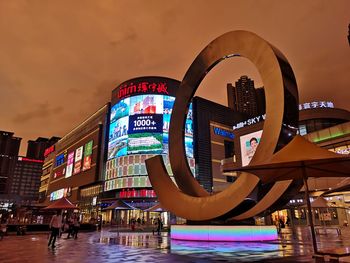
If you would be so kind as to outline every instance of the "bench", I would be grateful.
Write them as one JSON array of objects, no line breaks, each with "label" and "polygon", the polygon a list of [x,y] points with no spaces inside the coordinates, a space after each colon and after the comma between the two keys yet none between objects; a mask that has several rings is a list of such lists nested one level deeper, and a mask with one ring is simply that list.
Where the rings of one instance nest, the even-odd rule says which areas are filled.
[{"label": "bench", "polygon": [[[341,248],[329,248],[318,250],[314,257],[317,263],[326,262],[337,263],[339,262],[339,258],[342,257],[350,256],[350,247],[345,247]],[[329,261],[325,261],[325,256],[329,257]]]},{"label": "bench", "polygon": [[315,233],[317,234],[321,234],[321,232],[325,232],[323,233],[327,234],[327,231],[329,230],[333,231],[331,230],[335,230],[339,236],[340,234],[341,236],[341,231],[340,227],[327,227],[329,226],[325,227],[319,226],[320,227],[315,227]]}]

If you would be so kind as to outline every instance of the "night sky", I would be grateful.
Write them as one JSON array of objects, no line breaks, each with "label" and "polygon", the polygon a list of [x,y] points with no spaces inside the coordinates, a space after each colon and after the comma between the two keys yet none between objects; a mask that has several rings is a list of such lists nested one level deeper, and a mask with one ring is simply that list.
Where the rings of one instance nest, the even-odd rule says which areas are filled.
[{"label": "night sky", "polygon": [[[88,1],[1,0],[0,5],[0,130],[12,131],[22,139],[21,154],[25,153],[27,140],[40,137],[62,136],[71,130],[110,99],[112,89],[121,82],[134,77],[150,75],[165,76],[181,80],[192,61],[207,44],[223,33],[234,30],[245,30],[254,32],[280,49],[288,59],[293,68],[297,80],[301,102],[320,100],[333,101],[336,107],[350,109],[349,81],[350,77],[350,49],[347,38],[350,19],[350,0],[302,1],[251,1],[247,0],[169,1],[125,1],[116,0]],[[226,83],[233,83],[243,74],[250,76],[258,87],[263,85],[254,66],[245,58],[235,58],[225,61],[213,69],[203,81],[196,95],[204,97],[226,105]]]}]

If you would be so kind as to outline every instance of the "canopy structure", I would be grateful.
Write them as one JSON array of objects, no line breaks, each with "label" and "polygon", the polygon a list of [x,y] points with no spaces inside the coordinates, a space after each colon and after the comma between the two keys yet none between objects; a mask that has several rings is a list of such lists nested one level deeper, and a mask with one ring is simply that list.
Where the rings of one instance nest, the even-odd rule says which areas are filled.
[{"label": "canopy structure", "polygon": [[168,212],[160,205],[162,204],[159,204],[155,205],[143,211],[150,212]]},{"label": "canopy structure", "polygon": [[63,197],[62,198],[55,201],[51,204],[43,209],[48,210],[54,210],[71,209],[79,209],[79,208],[70,202],[67,198]]},{"label": "canopy structure", "polygon": [[314,252],[317,253],[317,245],[312,216],[312,208],[309,196],[309,190],[307,182],[308,177],[350,177],[350,157],[334,153],[321,148],[298,135],[297,135],[282,149],[264,161],[243,167],[231,169],[237,171],[245,171],[254,174],[261,179],[262,183],[266,183],[296,179],[302,179],[305,187],[305,197],[308,210],[308,214],[313,242]]},{"label": "canopy structure", "polygon": [[350,190],[350,178],[345,178],[333,188],[321,194],[321,196],[327,196],[332,194],[336,194],[337,192],[348,191]]},{"label": "canopy structure", "polygon": [[118,200],[116,201],[109,206],[103,209],[106,210],[133,210],[138,209],[134,207],[129,205],[123,201],[122,200]]}]

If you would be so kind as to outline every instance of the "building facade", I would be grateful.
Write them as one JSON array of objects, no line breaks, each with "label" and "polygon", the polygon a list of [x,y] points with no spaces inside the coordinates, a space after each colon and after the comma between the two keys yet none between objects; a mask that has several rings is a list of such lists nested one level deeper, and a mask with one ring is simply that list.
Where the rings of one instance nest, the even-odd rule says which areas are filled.
[{"label": "building facade", "polygon": [[104,169],[104,165],[106,156],[106,138],[109,119],[110,104],[108,103],[94,113],[78,126],[59,140],[53,147],[49,147],[46,151],[46,156],[42,171],[40,191],[39,195],[41,203],[47,205],[51,202],[64,197],[68,197],[73,203],[78,204],[83,216],[83,222],[87,221],[91,218],[97,218],[100,210],[99,197],[102,191]]},{"label": "building facade", "polygon": [[[179,81],[163,77],[140,77],[124,82],[112,91],[110,120],[108,146],[103,198],[107,206],[117,200],[121,200],[141,210],[124,212],[106,211],[103,216],[106,221],[113,220],[127,222],[133,217],[138,218],[145,218],[145,221],[150,221],[150,214],[141,212],[157,204],[157,198],[149,180],[145,164],[146,159],[158,154],[162,155],[170,175],[171,170],[168,158],[168,134],[171,114]],[[190,106],[184,129],[185,136],[184,141],[190,168],[195,176],[195,165],[193,154],[192,106]],[[170,218],[163,218],[165,223]]]},{"label": "building facade", "polygon": [[255,89],[254,81],[247,76],[241,76],[235,83],[235,87],[231,83],[227,84],[227,91],[228,107],[232,109],[237,112],[246,114],[250,117],[258,116],[265,113],[265,100],[264,89],[262,88]]},{"label": "building facade", "polygon": [[17,156],[20,148],[21,138],[14,136],[14,133],[5,131],[0,131],[0,199],[2,199],[1,195],[2,196],[7,195],[9,191],[10,185],[10,181],[14,171]]}]

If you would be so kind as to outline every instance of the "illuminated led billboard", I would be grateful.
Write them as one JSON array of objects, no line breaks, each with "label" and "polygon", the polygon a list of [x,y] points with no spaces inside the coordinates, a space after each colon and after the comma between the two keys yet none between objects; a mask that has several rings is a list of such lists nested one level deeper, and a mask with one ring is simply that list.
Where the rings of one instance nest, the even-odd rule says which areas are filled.
[{"label": "illuminated led billboard", "polygon": [[[169,174],[172,174],[169,161],[167,156],[168,152],[168,137],[170,121],[172,110],[175,100],[176,92],[180,82],[171,79],[159,77],[144,77],[127,81],[123,83],[112,92],[112,104],[110,118],[108,149],[108,155],[106,164],[105,183],[104,187],[105,191],[128,188],[150,188],[151,185],[147,176],[147,172],[145,164],[145,160],[155,155],[161,154],[164,158],[165,164]],[[185,135],[184,142],[189,165],[194,175],[195,173],[195,162],[193,158],[193,139],[192,116],[192,104],[189,107],[186,121],[184,125],[184,131]]]},{"label": "illuminated led billboard", "polygon": [[260,142],[261,137],[262,133],[261,129],[260,131],[254,132],[240,137],[241,155],[242,162],[242,166],[247,166],[255,153],[257,147]]},{"label": "illuminated led billboard", "polygon": [[[176,81],[163,78],[141,78],[132,80],[120,85],[112,94],[112,102],[115,102],[111,109],[109,134],[108,153],[108,160],[126,155],[143,154],[168,154],[168,137],[170,118],[175,99],[175,93],[179,83]],[[190,104],[187,119],[185,125],[185,146],[188,157],[193,157],[192,136],[193,136],[192,119],[192,108]]]}]

